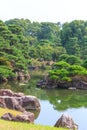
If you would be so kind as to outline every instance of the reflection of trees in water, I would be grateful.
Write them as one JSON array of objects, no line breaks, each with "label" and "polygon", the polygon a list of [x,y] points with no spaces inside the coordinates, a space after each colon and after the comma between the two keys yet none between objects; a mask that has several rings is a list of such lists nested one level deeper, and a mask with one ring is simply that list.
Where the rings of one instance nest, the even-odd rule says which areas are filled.
[{"label": "reflection of trees in water", "polygon": [[[16,82],[11,82],[8,84],[4,84],[0,85],[0,88],[7,88],[12,90],[16,92],[23,92],[28,95],[33,95],[37,97],[41,100],[48,100],[52,105],[53,103],[54,109],[61,110],[59,111],[64,110],[65,110],[69,108],[87,107],[87,91],[85,90],[61,90],[55,89],[57,90],[51,89],[49,89],[47,90],[35,88],[35,86],[29,87],[29,83],[28,84]],[[32,82],[30,82],[31,86],[32,84]]]},{"label": "reflection of trees in water", "polygon": [[70,90],[50,90],[52,91],[47,91],[47,93],[50,103],[54,105],[54,109],[61,110],[65,110],[69,108],[76,108],[83,107],[87,107],[87,92],[83,90],[74,90],[76,91]]},{"label": "reflection of trees in water", "polygon": [[28,81],[20,82],[9,82],[8,84],[4,83],[6,84],[0,84],[0,88],[4,88],[13,90],[15,92],[23,92],[27,95],[33,95],[37,97],[41,100],[48,100],[52,105],[53,103],[54,109],[61,110],[59,111],[64,110],[65,110],[69,108],[87,107],[87,91],[85,90],[65,90],[51,89],[43,90],[45,89],[40,89],[36,88],[36,84],[40,78],[42,78],[44,73],[41,71],[37,72],[39,71],[33,71],[32,73],[31,71],[31,76],[32,78],[27,82]]},{"label": "reflection of trees in water", "polygon": [[31,76],[30,80],[29,81],[25,80],[26,81],[19,81],[21,82],[17,81],[13,81],[7,82],[0,84],[0,88],[9,89],[10,89],[16,92],[23,92],[27,94],[27,93],[30,88],[34,88],[32,89],[36,88],[37,81],[38,82],[41,78],[42,80],[44,76],[47,71],[45,70],[38,70],[40,71],[36,70],[29,70],[29,72]]},{"label": "reflection of trees in water", "polygon": [[76,108],[83,107],[87,107],[87,92],[83,90],[74,90],[76,91],[72,90],[60,90],[56,89],[58,90],[50,89],[52,90],[48,89],[48,90],[41,89],[32,88],[28,90],[28,93],[33,95],[37,97],[41,100],[48,100],[52,105],[53,103],[54,109],[61,111],[61,110],[65,110],[69,108]]},{"label": "reflection of trees in water", "polygon": [[0,89],[10,89],[15,92],[24,92],[26,88],[26,81],[24,82],[12,81],[14,82],[11,82],[0,84]]}]

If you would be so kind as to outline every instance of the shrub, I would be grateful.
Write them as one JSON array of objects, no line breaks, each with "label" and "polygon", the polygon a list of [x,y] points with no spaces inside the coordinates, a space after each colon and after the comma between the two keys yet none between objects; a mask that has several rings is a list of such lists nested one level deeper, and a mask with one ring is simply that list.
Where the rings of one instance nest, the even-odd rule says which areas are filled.
[{"label": "shrub", "polygon": [[0,66],[0,77],[4,77],[8,78],[10,76],[14,77],[16,75],[11,71],[13,70],[6,66]]},{"label": "shrub", "polygon": [[58,81],[71,81],[72,80],[72,76],[79,75],[87,75],[87,70],[83,67],[79,65],[71,65],[68,63],[64,61],[60,61],[60,62],[55,63],[52,70],[50,72],[49,70],[49,75],[51,79]]}]

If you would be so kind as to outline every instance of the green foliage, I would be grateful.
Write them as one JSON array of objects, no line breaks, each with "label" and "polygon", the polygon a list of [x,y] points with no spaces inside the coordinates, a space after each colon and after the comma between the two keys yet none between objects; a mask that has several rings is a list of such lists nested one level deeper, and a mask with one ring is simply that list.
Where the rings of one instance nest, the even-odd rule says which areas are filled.
[{"label": "green foliage", "polygon": [[70,67],[70,63],[69,65],[68,63],[64,61],[62,61],[54,63],[54,67],[55,69],[59,69],[63,68],[66,69]]},{"label": "green foliage", "polygon": [[60,81],[71,81],[73,76],[78,75],[87,75],[87,70],[83,67],[79,65],[71,65],[68,63],[64,61],[59,61],[61,62],[56,62],[53,66],[53,68],[50,72],[49,70],[49,74],[50,78],[56,80],[57,82]]},{"label": "green foliage", "polygon": [[70,55],[64,60],[68,63],[72,65],[75,64],[76,64],[80,65],[82,61],[81,60],[80,58],[74,55]]},{"label": "green foliage", "polygon": [[[59,80],[59,77],[56,75],[52,75],[50,78],[53,80]],[[52,74],[52,73],[51,72],[51,74]]]},{"label": "green foliage", "polygon": [[79,75],[86,75],[87,74],[87,70],[83,67],[79,65],[72,65],[69,67],[70,75],[69,73],[70,76]]},{"label": "green foliage", "polygon": [[0,57],[0,66],[2,65],[5,66],[3,65],[10,67],[11,67],[11,63],[4,57]]},{"label": "green foliage", "polygon": [[65,61],[67,57],[68,59],[69,55],[67,54],[61,54],[58,59],[58,61],[60,61],[64,60]]},{"label": "green foliage", "polygon": [[68,54],[75,55],[83,59],[85,59],[87,55],[86,51],[87,53],[87,21],[79,20],[75,20],[69,23],[67,22],[63,24],[61,32],[61,37],[60,35],[62,44],[66,49]]},{"label": "green foliage", "polygon": [[61,61],[62,60],[72,65],[75,64],[81,65],[82,61],[80,58],[74,55],[63,54],[59,56],[58,61]]},{"label": "green foliage", "polygon": [[87,70],[87,59],[83,61],[82,66],[86,68]]},{"label": "green foliage", "polygon": [[19,69],[19,68],[23,70],[26,70],[27,67],[25,66],[26,65],[21,62],[18,62],[15,64],[15,68]]},{"label": "green foliage", "polygon": [[69,82],[73,80],[69,77],[64,77],[63,76],[62,81],[66,81]]},{"label": "green foliage", "polygon": [[0,64],[0,78],[5,77],[5,78],[9,78],[10,77],[8,76],[13,77],[16,75],[12,72],[12,68],[11,70],[10,68],[6,66],[1,66]]},{"label": "green foliage", "polygon": [[[31,22],[30,20],[26,19],[12,19],[5,22],[4,22],[0,20],[0,57],[3,57],[9,60],[2,62],[4,63],[0,65],[4,65],[8,66],[12,65],[13,69],[17,68],[18,69],[22,69],[27,70],[30,63],[31,58],[40,60],[41,59],[49,61],[55,61],[55,62],[63,60],[64,61],[68,63],[70,63],[66,65],[66,63],[60,63],[62,64],[57,66],[57,64],[54,65],[55,68],[58,68],[63,66],[63,69],[68,69],[66,68],[70,66],[69,65],[80,65],[82,64],[86,69],[86,61],[85,61],[87,57],[87,21],[77,20],[75,20],[69,23],[67,22],[62,25],[59,23],[44,22],[40,23],[36,22]],[[64,64],[65,66],[65,68],[64,68]],[[84,63],[83,61],[84,59]]]},{"label": "green foliage", "polygon": [[60,42],[58,41],[59,39],[59,31],[60,29],[58,25],[53,23],[47,22],[42,22],[41,25],[41,27],[38,32],[38,39],[45,39],[43,40],[47,39],[48,40],[49,38],[49,41],[56,42]]}]

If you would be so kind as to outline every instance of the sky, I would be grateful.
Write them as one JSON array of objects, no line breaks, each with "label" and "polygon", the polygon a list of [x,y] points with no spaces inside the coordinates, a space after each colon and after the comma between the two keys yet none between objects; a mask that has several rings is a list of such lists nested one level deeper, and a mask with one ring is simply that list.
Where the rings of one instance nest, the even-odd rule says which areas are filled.
[{"label": "sky", "polygon": [[55,22],[55,23],[59,22],[63,23],[66,22],[70,22],[74,20],[87,20],[87,0],[0,0],[0,20],[6,21],[7,20],[15,18],[21,18],[28,19],[33,22],[33,21],[42,22]]}]

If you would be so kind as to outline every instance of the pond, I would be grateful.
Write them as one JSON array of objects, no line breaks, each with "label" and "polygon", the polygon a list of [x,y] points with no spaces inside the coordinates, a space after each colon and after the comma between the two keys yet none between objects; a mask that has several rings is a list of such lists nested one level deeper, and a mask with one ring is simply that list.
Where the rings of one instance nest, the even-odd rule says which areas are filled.
[{"label": "pond", "polygon": [[35,121],[36,124],[40,124],[53,126],[63,113],[66,113],[70,115],[79,126],[79,130],[87,130],[87,100],[87,91],[81,90],[43,90],[36,89],[32,90],[29,90],[29,94],[31,94],[31,93],[39,98],[41,106],[41,110],[39,115],[37,119]]},{"label": "pond", "polygon": [[34,76],[33,74],[33,78],[30,81],[26,83],[25,81],[24,83],[18,82],[11,82],[7,84],[2,84],[1,83],[0,88],[6,88],[11,89],[18,92],[19,91],[26,93],[24,94],[32,95],[36,96],[39,100],[41,105],[41,110],[36,120],[35,121],[36,124],[48,125],[53,126],[63,113],[67,113],[68,114],[72,117],[76,124],[78,124],[79,128],[79,130],[87,130],[87,111],[87,90],[68,90],[50,89],[40,89],[36,88],[36,82],[43,77],[40,76],[40,77],[36,75],[36,72]]}]

